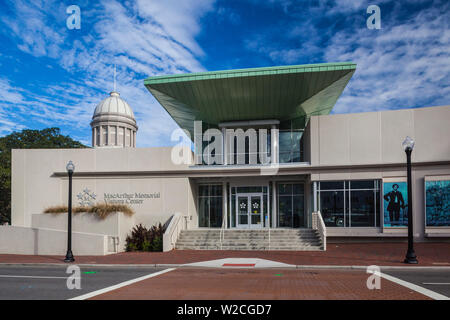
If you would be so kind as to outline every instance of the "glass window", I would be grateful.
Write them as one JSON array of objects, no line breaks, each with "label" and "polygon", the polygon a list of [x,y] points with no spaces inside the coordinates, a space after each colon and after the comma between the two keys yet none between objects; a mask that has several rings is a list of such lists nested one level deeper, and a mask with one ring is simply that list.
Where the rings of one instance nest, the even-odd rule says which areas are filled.
[{"label": "glass window", "polygon": [[334,181],[320,182],[318,194],[319,198],[319,208],[323,217],[326,226],[333,227],[378,227],[380,214],[380,193],[378,180],[356,180],[354,181]]},{"label": "glass window", "polygon": [[304,214],[304,197],[299,195],[294,195],[293,198],[293,213],[292,211],[293,217],[293,228],[305,227]]},{"label": "glass window", "polygon": [[279,184],[279,194],[282,195],[291,195],[292,193],[292,184]]},{"label": "glass window", "polygon": [[209,225],[209,198],[207,197],[200,197],[198,201],[199,205],[199,227],[208,227]]},{"label": "glass window", "polygon": [[305,226],[304,205],[304,188],[303,184],[299,183],[279,183],[278,186],[278,227],[284,227],[297,228]]},{"label": "glass window", "polygon": [[353,189],[373,189],[374,187],[374,181],[372,180],[366,181],[368,180],[362,180],[358,181],[350,181],[350,188]]},{"label": "glass window", "polygon": [[209,196],[209,186],[207,185],[200,185],[199,188],[199,196],[203,197],[208,196]]},{"label": "glass window", "polygon": [[344,191],[324,191],[320,193],[320,210],[324,221],[326,226],[333,227],[344,227]]},{"label": "glass window", "polygon": [[374,194],[373,190],[362,190],[356,191],[351,189],[350,192],[351,196],[350,209],[350,226],[355,227],[368,227],[375,226],[375,217]]},{"label": "glass window", "polygon": [[320,182],[320,190],[342,190],[344,189],[344,185],[343,181],[334,181],[328,182],[328,181],[326,182]]},{"label": "glass window", "polygon": [[292,227],[292,198],[289,196],[280,196],[279,199],[279,227]]},{"label": "glass window", "polygon": [[222,185],[200,185],[198,191],[198,199],[199,221],[199,227],[221,228],[222,224],[223,199],[222,192]]},{"label": "glass window", "polygon": [[303,130],[279,130],[279,163],[286,163],[299,162],[303,161],[302,156],[302,150],[301,146],[302,142]]},{"label": "glass window", "polygon": [[252,186],[250,187],[237,187],[237,193],[258,193],[262,192],[262,187],[260,186]]}]

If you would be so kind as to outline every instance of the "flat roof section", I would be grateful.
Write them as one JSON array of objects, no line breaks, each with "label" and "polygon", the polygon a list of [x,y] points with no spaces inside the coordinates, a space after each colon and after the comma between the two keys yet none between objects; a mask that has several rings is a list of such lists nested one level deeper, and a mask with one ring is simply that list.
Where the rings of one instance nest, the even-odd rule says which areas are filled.
[{"label": "flat roof section", "polygon": [[324,115],[330,112],[356,69],[356,64],[351,62],[332,63],[271,67],[170,75],[150,77],[144,81],[146,87],[172,117],[180,127],[189,130],[193,138],[193,128],[195,120],[200,120],[216,128],[221,122],[275,119],[282,121],[287,120],[297,120],[305,125],[307,117],[311,115]]}]

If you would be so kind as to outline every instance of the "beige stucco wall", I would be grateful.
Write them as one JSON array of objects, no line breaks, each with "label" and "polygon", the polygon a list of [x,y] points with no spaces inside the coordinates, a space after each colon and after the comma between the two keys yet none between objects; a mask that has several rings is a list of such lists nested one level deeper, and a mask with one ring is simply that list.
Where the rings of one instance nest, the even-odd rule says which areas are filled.
[{"label": "beige stucco wall", "polygon": [[[311,174],[311,181],[374,179],[406,178],[406,156],[401,144],[407,135],[413,138],[416,142],[412,157],[414,234],[421,239],[438,232],[450,234],[450,228],[425,228],[425,204],[424,185],[426,177],[450,175],[450,106],[352,114],[343,114],[311,117],[307,129],[309,141],[311,167],[316,168]],[[329,228],[328,235],[333,236],[345,235],[354,236],[367,236],[372,235],[378,237],[394,233],[405,236],[407,232],[406,228],[394,229],[396,228],[383,229],[380,222],[380,228]]]},{"label": "beige stucco wall", "polygon": [[138,199],[143,202],[129,205],[135,210],[134,221],[149,226],[160,222],[164,223],[172,214],[178,211],[187,216],[193,215],[194,203],[189,180],[186,176],[171,176],[171,172],[187,170],[187,165],[175,165],[171,160],[171,148],[150,148],[108,149],[96,148],[94,149],[57,149],[13,150],[12,155],[12,225],[30,227],[32,223],[32,214],[42,213],[44,209],[50,206],[67,204],[68,190],[68,179],[65,173],[65,167],[68,161],[72,160],[76,166],[73,181],[73,206],[78,205],[79,201],[77,195],[88,189],[90,193],[96,193],[96,202],[105,202],[105,193],[116,194],[146,194],[159,195],[159,197]]},{"label": "beige stucco wall", "polygon": [[417,142],[412,157],[413,162],[444,161],[450,161],[450,145],[448,141],[450,137],[450,106],[409,109],[391,111],[348,114],[341,114],[321,116],[312,116],[308,126],[310,141],[310,161],[313,166],[378,164],[401,163],[405,162],[405,155],[401,145],[406,136],[410,136]]}]

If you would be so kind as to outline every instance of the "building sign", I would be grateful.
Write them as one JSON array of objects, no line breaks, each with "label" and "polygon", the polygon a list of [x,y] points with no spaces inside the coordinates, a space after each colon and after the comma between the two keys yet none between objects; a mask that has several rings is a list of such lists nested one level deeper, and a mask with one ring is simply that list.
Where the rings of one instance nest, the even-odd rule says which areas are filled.
[{"label": "building sign", "polygon": [[83,191],[78,194],[77,193],[78,202],[79,206],[93,206],[95,203],[96,197],[97,195],[93,192],[92,192],[87,188],[86,187]]},{"label": "building sign", "polygon": [[136,192],[134,193],[104,193],[104,201],[109,204],[117,204],[136,205],[140,205],[149,200],[154,199],[160,199],[160,192],[148,193],[140,193]]},{"label": "building sign", "polygon": [[430,180],[425,179],[426,207],[426,227],[446,227],[450,226],[450,180]]},{"label": "building sign", "polygon": [[400,181],[401,179],[398,181],[383,181],[384,215],[384,227],[406,227],[408,224],[408,206],[407,183],[404,181]]}]

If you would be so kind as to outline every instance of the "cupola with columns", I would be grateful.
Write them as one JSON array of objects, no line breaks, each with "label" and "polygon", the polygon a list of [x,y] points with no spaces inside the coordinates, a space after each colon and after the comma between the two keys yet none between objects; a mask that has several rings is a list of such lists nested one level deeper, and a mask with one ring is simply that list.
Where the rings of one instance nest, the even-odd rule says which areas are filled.
[{"label": "cupola with columns", "polygon": [[90,124],[92,129],[92,147],[99,147],[118,148],[123,147],[136,147],[136,134],[138,127],[132,109],[125,100],[121,98],[119,93],[115,89],[115,74],[114,77],[114,91],[111,92],[109,96],[99,103],[96,107]]}]

